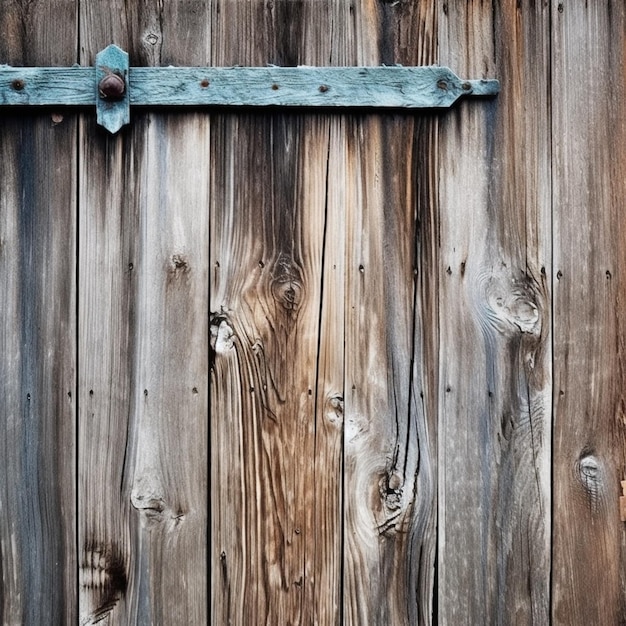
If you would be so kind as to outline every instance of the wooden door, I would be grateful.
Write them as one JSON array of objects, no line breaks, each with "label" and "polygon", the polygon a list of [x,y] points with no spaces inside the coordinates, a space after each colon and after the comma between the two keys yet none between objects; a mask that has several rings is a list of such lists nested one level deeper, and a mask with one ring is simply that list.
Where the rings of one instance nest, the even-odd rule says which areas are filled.
[{"label": "wooden door", "polygon": [[623,384],[624,200],[626,196],[625,8],[622,2],[479,0],[200,0],[79,2],[75,0],[0,0],[0,62],[15,65],[93,65],[95,54],[113,41],[131,54],[131,65],[448,65],[461,76],[499,78],[503,87],[497,99],[466,101],[447,113],[132,110],[132,124],[112,138],[96,127],[94,113],[0,111],[0,382],[0,615],[4,624],[524,624],[619,624],[625,619],[624,525],[619,516],[620,480],[625,478]]}]

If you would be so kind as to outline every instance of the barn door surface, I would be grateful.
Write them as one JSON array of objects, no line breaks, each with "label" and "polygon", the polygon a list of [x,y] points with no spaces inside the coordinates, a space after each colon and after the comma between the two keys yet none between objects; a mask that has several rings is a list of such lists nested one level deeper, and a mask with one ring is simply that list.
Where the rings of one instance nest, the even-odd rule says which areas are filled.
[{"label": "barn door surface", "polygon": [[624,528],[619,515],[620,480],[625,479],[623,368],[624,221],[621,212],[626,194],[625,8],[622,1],[287,0],[127,1],[0,0],[0,62],[18,66],[93,65],[96,53],[113,42],[130,52],[132,66],[448,65],[461,76],[501,80],[499,98],[463,102],[451,111],[414,113],[192,110],[133,110],[132,124],[113,137],[98,129],[92,112],[0,112],[0,581],[0,616],[3,624],[453,624],[618,624],[624,621]]}]

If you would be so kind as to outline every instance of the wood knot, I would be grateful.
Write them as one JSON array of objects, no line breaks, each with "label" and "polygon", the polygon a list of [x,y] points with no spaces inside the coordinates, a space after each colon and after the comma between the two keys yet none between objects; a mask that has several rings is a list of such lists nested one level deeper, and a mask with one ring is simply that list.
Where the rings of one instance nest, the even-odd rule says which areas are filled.
[{"label": "wood knot", "polygon": [[297,310],[300,304],[301,298],[301,286],[296,282],[292,280],[282,280],[276,282],[273,287],[273,293],[274,297],[286,310],[293,311]]},{"label": "wood knot", "polygon": [[402,489],[404,482],[402,475],[399,472],[396,471],[384,474],[379,481],[379,489],[381,497],[387,510],[392,511],[396,511],[402,507],[403,489]]},{"label": "wood knot", "polygon": [[163,498],[156,496],[147,496],[133,492],[131,495],[131,502],[134,508],[146,514],[147,517],[152,518],[159,518],[165,509],[165,506]]},{"label": "wood knot", "polygon": [[576,471],[578,479],[586,492],[589,507],[592,513],[596,513],[598,511],[602,497],[604,480],[602,464],[599,459],[592,454],[584,452],[576,463]]},{"label": "wood knot", "polygon": [[512,330],[516,328],[518,333],[529,334],[537,337],[541,334],[542,326],[542,320],[540,310],[537,301],[537,295],[528,279],[506,281],[501,278],[491,278],[486,281],[485,290],[485,296],[488,304],[487,317],[503,334],[510,334]]},{"label": "wood knot", "polygon": [[271,284],[271,291],[274,298],[286,311],[295,312],[300,308],[303,292],[302,282],[300,272],[293,261],[285,256],[280,256],[277,262],[277,270]]},{"label": "wood knot", "polygon": [[338,394],[339,395],[334,395],[327,399],[327,404],[326,417],[329,423],[335,425],[340,425],[343,421],[343,413],[344,407],[343,396]]},{"label": "wood knot", "polygon": [[132,506],[141,514],[141,522],[144,527],[152,527],[158,524],[171,523],[174,527],[183,516],[180,506],[174,512],[168,504],[162,494],[162,489],[159,484],[154,482],[152,476],[149,474],[145,476],[139,476],[136,483],[131,492],[130,498]]},{"label": "wood knot", "polygon": [[190,268],[188,260],[186,256],[182,254],[173,254],[170,260],[170,271],[177,274],[180,273],[187,274],[190,270]]},{"label": "wood knot", "polygon": [[234,348],[234,343],[235,333],[226,315],[218,314],[210,314],[210,345],[211,349],[214,354],[223,354],[230,351]]}]

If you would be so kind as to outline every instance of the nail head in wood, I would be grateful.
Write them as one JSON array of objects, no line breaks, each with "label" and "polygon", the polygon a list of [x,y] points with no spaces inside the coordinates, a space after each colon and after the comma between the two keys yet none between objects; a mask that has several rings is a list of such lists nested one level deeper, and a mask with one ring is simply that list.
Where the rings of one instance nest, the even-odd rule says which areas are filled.
[{"label": "nail head in wood", "polygon": [[123,98],[126,88],[125,80],[119,75],[114,73],[110,73],[100,80],[99,85],[99,94],[102,99],[114,101]]}]

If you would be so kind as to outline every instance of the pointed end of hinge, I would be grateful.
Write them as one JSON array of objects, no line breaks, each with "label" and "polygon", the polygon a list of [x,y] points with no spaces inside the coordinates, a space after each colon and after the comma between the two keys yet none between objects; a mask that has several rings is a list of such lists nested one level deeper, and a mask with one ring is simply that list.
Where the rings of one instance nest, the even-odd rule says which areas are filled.
[{"label": "pointed end of hinge", "polygon": [[462,86],[465,93],[472,96],[496,96],[500,91],[500,82],[495,79],[478,79],[474,80],[470,80],[464,81]]},{"label": "pointed end of hinge", "polygon": [[97,123],[111,134],[115,134],[121,130],[125,125],[129,124],[130,119],[120,115],[108,115],[106,114],[102,116],[99,113],[98,116]]}]

